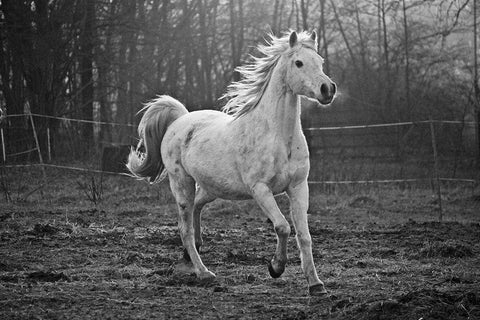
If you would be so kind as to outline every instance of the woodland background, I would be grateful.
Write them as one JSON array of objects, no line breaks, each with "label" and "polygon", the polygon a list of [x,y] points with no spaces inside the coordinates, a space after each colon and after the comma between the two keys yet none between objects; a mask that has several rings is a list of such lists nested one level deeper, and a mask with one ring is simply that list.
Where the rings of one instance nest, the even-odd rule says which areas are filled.
[{"label": "woodland background", "polygon": [[[0,103],[8,115],[22,114],[30,110],[35,114],[135,125],[139,120],[137,112],[145,102],[159,94],[169,94],[184,102],[190,110],[220,108],[225,102],[218,99],[231,81],[239,79],[233,68],[249,60],[249,54],[256,54],[255,47],[264,41],[267,31],[279,36],[290,29],[317,31],[319,52],[326,59],[325,70],[338,85],[340,95],[330,109],[317,111],[306,105],[303,113],[304,127],[433,120],[458,120],[477,121],[479,89],[476,62],[476,20],[473,0],[347,0],[343,1],[323,0],[176,0],[0,0]],[[54,154],[78,158],[112,144],[135,144],[135,127],[77,123],[38,117],[35,121],[42,151],[46,150],[46,128],[50,129],[50,141]],[[14,153],[31,143],[30,123],[26,117],[9,117],[4,123],[8,153]],[[456,145],[464,151],[477,152],[475,126],[441,127],[439,141],[444,141],[441,135],[459,138],[444,147]],[[395,145],[417,143],[409,129],[397,130],[385,138]],[[423,130],[417,130],[414,136],[421,137]]]}]

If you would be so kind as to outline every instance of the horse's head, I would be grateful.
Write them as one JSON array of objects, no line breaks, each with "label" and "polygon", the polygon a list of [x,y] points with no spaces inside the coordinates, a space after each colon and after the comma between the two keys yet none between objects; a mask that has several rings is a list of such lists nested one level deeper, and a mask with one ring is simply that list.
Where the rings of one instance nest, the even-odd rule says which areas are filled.
[{"label": "horse's head", "polygon": [[316,100],[322,105],[327,105],[331,103],[335,97],[336,91],[336,85],[323,71],[323,58],[317,53],[316,44],[316,34],[314,31],[307,40],[303,39],[300,42],[297,34],[294,30],[289,37],[290,52],[284,57],[286,66],[286,86],[295,94],[302,95]]}]

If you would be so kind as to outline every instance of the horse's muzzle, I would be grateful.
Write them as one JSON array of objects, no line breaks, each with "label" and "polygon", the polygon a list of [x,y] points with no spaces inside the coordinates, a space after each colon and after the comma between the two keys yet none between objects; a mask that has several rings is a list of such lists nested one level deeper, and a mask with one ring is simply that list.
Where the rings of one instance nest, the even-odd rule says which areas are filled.
[{"label": "horse's muzzle", "polygon": [[336,85],[333,81],[332,82],[326,83],[322,83],[320,89],[321,96],[318,100],[320,104],[325,105],[327,105],[331,103],[334,99],[337,90]]}]

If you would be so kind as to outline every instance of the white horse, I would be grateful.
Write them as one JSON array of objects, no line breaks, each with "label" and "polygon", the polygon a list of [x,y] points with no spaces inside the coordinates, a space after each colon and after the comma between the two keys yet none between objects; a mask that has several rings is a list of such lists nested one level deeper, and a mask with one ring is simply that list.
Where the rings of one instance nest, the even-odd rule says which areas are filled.
[{"label": "white horse", "polygon": [[[312,243],[307,220],[308,196],[309,153],[300,120],[300,95],[315,100],[321,105],[329,105],[335,97],[336,85],[322,70],[323,58],[317,53],[316,34],[290,32],[286,37],[276,38],[272,34],[268,45],[258,47],[263,57],[255,58],[252,63],[237,69],[243,77],[241,81],[231,84],[225,97],[229,99],[222,112],[210,110],[189,112],[180,102],[169,96],[161,96],[144,107],[145,112],[137,129],[141,138],[138,149],[130,153],[127,166],[134,176],[155,183],[168,174],[171,189],[177,202],[179,213],[179,229],[184,248],[184,259],[198,278],[203,279],[216,277],[204,265],[199,255],[199,249],[202,244],[200,221],[202,207],[217,198],[230,199],[255,199],[267,217],[272,221],[277,237],[276,252],[269,265],[270,275],[275,278],[280,276],[284,271],[287,260],[287,239],[291,231],[289,224],[277,206],[274,195],[286,192],[290,198],[292,220],[296,231],[296,239],[300,252],[301,266],[308,283],[310,295],[326,295],[323,282],[318,278],[312,255]],[[143,145],[145,152],[138,151]]]}]

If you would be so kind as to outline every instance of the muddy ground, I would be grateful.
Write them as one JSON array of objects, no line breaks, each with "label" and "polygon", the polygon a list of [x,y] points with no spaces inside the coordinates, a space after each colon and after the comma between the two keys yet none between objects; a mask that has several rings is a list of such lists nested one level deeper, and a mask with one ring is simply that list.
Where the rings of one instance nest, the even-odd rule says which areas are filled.
[{"label": "muddy ground", "polygon": [[[212,282],[197,281],[196,277],[177,273],[174,266],[182,256],[181,242],[177,231],[175,205],[165,183],[155,187],[123,177],[96,177],[66,172],[49,172],[47,182],[36,174],[23,171],[12,176],[4,173],[0,207],[0,319],[327,319],[480,319],[480,206],[478,190],[456,187],[445,190],[442,201],[444,221],[438,223],[438,204],[430,189],[388,187],[328,192],[312,186],[309,219],[317,269],[330,294],[330,300],[309,297],[306,282],[302,275],[293,230],[289,242],[289,261],[284,275],[278,279],[271,279],[266,266],[274,251],[275,239],[272,227],[253,202],[217,201],[207,206],[203,215],[204,245],[201,250],[203,261],[218,278]],[[284,212],[288,212],[287,198],[280,195],[277,199]]]}]

